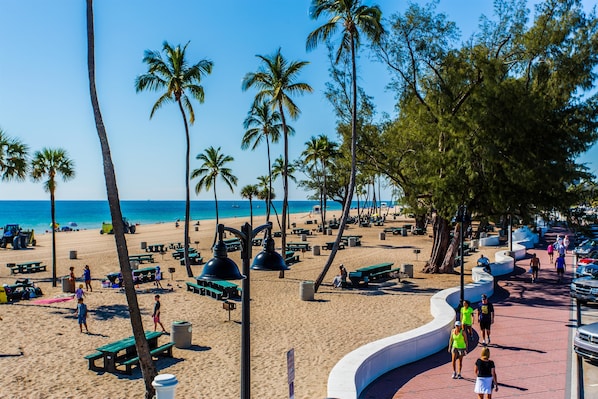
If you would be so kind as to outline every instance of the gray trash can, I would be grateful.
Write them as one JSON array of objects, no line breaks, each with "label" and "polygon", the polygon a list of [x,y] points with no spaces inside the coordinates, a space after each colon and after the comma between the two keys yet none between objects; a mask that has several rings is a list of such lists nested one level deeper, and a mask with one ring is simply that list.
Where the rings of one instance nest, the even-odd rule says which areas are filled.
[{"label": "gray trash can", "polygon": [[328,235],[332,235],[332,230],[333,229],[329,228],[326,230],[326,234]]},{"label": "gray trash can", "polygon": [[73,250],[72,249],[69,253],[69,259],[74,260],[72,259],[77,259],[77,251]]},{"label": "gray trash can", "polygon": [[319,256],[320,254],[321,247],[318,245],[314,245],[312,248],[312,252],[313,256]]},{"label": "gray trash can", "polygon": [[408,234],[408,232],[407,228],[403,227],[401,231],[402,235],[403,236],[407,236]]},{"label": "gray trash can", "polygon": [[75,283],[69,280],[69,276],[65,276],[61,278],[62,291],[65,293],[74,293],[75,291]]},{"label": "gray trash can", "polygon": [[349,237],[348,240],[348,246],[351,247],[356,247],[357,245],[357,238],[355,237]]},{"label": "gray trash can", "polygon": [[381,240],[385,240],[385,232],[380,232],[379,235],[379,239]]},{"label": "gray trash can", "polygon": [[300,237],[302,242],[304,242],[308,239],[307,238],[306,234],[301,234]]},{"label": "gray trash can", "polygon": [[176,348],[189,348],[192,344],[192,323],[185,321],[173,321],[171,327],[171,340]]},{"label": "gray trash can", "polygon": [[313,281],[302,281],[300,284],[300,296],[301,300],[306,301],[314,301],[315,285]]},{"label": "gray trash can", "polygon": [[140,244],[140,248],[143,250],[145,250],[147,247],[147,242],[142,241]]},{"label": "gray trash can", "polygon": [[411,278],[413,278],[413,265],[411,264],[402,264],[401,267],[401,272],[405,273],[407,275]]}]

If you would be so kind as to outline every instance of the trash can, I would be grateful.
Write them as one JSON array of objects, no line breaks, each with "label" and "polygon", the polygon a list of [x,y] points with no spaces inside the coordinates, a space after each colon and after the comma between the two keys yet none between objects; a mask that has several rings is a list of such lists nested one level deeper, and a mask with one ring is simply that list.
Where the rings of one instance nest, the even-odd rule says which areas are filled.
[{"label": "trash can", "polygon": [[62,290],[65,293],[74,293],[75,291],[75,286],[74,281],[69,281],[69,276],[65,276],[61,278]]},{"label": "trash can", "polygon": [[177,384],[178,386],[178,381],[174,375],[170,374],[158,374],[152,382],[152,386],[155,388],[156,394],[155,399],[175,399],[175,393]]},{"label": "trash can", "polygon": [[405,273],[407,275],[411,278],[413,278],[413,265],[411,264],[402,264],[401,267],[401,272]]},{"label": "trash can", "polygon": [[329,228],[326,230],[326,234],[328,235],[332,235],[332,230],[333,229]]},{"label": "trash can", "polygon": [[147,248],[147,242],[142,241],[140,244],[141,249],[144,250]]},{"label": "trash can", "polygon": [[77,259],[77,251],[73,250],[72,249],[69,253],[69,259],[74,260],[72,259]]},{"label": "trash can", "polygon": [[407,228],[405,227],[404,226],[401,230],[402,236],[407,236],[408,232]]},{"label": "trash can", "polygon": [[313,256],[318,256],[320,255],[320,251],[321,247],[318,245],[314,245],[312,248],[312,252]]},{"label": "trash can", "polygon": [[191,346],[192,338],[192,323],[185,321],[173,321],[171,327],[171,340],[176,348],[188,348]]},{"label": "trash can", "polygon": [[301,234],[300,237],[302,242],[304,242],[308,239],[307,238],[306,234]]},{"label": "trash can", "polygon": [[355,237],[349,237],[348,240],[348,246],[351,247],[356,247],[357,245],[357,238]]},{"label": "trash can", "polygon": [[138,270],[139,266],[139,261],[130,261],[130,266],[132,270]]},{"label": "trash can", "polygon": [[314,301],[315,286],[313,281],[302,281],[300,284],[300,296],[301,300],[306,301]]},{"label": "trash can", "polygon": [[385,232],[380,232],[379,235],[379,239],[381,240],[385,240]]}]

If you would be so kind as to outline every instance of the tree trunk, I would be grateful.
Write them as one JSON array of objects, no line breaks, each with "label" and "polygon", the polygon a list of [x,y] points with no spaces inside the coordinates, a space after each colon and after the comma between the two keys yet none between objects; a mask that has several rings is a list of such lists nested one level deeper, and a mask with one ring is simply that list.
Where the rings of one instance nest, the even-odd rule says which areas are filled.
[{"label": "tree trunk", "polygon": [[185,210],[184,239],[184,261],[188,277],[193,277],[193,271],[192,273],[189,257],[189,253],[190,239],[189,235],[190,225],[190,138],[187,120],[182,103],[179,98],[178,103],[183,119],[186,137],[186,146],[185,169],[185,179],[186,195]]},{"label": "tree trunk", "polygon": [[[266,217],[266,223],[270,221],[270,206],[271,202],[272,182],[272,173],[271,160],[270,147],[269,142],[268,135],[266,135],[267,157],[268,158],[269,184],[267,195],[267,201],[266,199],[267,204]],[[253,222],[252,225],[253,227]]]},{"label": "tree trunk", "polygon": [[[55,198],[53,188],[50,194],[51,204],[51,218],[52,240],[52,286],[55,287],[57,286],[57,276],[56,253],[56,238],[55,209]],[[54,187],[54,184],[51,185]]]},{"label": "tree trunk", "polygon": [[457,230],[453,236],[457,239],[450,240],[450,226],[448,220],[447,220],[437,215],[434,216],[432,221],[433,235],[433,244],[430,258],[424,267],[423,272],[428,273],[454,273],[454,259],[458,249],[459,235]]},{"label": "tree trunk", "polygon": [[146,388],[145,399],[152,399],[155,393],[152,383],[157,371],[151,357],[149,345],[146,339],[136,294],[134,288],[127,247],[115,173],[106,132],[101,115],[96,89],[95,79],[94,35],[93,12],[93,0],[87,0],[87,29],[88,51],[88,68],[90,95],[97,130],[103,158],[103,165],[108,199],[115,236],[116,247],[121,271],[124,280],[125,294],[129,308],[130,320],[134,337],[141,370]]},{"label": "tree trunk", "polygon": [[[284,153],[283,180],[283,187],[284,193],[282,209],[282,224],[281,228],[282,232],[282,253],[284,254],[286,250],[286,245],[287,223],[286,217],[288,210],[288,129],[285,118],[282,106],[282,102],[279,105],[279,111],[281,115],[281,119],[283,127],[284,143]],[[279,273],[279,278],[284,278],[285,274],[283,269]]]}]

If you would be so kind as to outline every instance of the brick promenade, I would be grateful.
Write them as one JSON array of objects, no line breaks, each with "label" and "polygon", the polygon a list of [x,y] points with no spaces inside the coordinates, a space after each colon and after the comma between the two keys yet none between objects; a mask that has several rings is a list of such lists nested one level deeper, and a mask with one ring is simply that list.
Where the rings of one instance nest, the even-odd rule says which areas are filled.
[{"label": "brick promenade", "polygon": [[[532,284],[528,272],[529,258],[517,261],[514,274],[498,278],[494,296],[489,299],[495,306],[495,322],[492,328],[491,359],[495,362],[500,391],[493,393],[493,398],[557,399],[572,398],[570,381],[571,359],[570,340],[575,331],[575,316],[569,295],[569,284],[572,274],[572,255],[569,250],[565,283],[557,284],[555,266],[550,263],[543,245],[527,253],[536,252],[541,261],[539,282]],[[382,376],[362,393],[361,399],[474,398],[474,364],[480,353],[482,346],[477,342],[481,339],[476,331],[474,343],[470,345],[469,352],[463,362],[462,380],[453,380],[449,351],[442,351],[432,356],[394,370]],[[545,236],[546,240],[552,242],[560,231],[556,229]],[[479,325],[475,323],[474,330],[479,330]]]}]

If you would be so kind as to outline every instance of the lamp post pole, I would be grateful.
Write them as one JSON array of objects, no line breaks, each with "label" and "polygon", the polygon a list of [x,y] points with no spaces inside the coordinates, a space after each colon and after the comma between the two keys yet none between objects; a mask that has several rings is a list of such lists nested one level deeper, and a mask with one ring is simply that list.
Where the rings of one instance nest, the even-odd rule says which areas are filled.
[{"label": "lamp post pole", "polygon": [[[241,399],[249,399],[251,396],[251,372],[250,359],[251,355],[250,322],[250,261],[252,254],[252,241],[253,237],[252,227],[249,223],[245,223],[242,227],[242,236],[244,240],[242,244],[242,272],[245,277],[242,283],[242,297],[241,354]],[[271,227],[271,223],[265,227]]]}]

